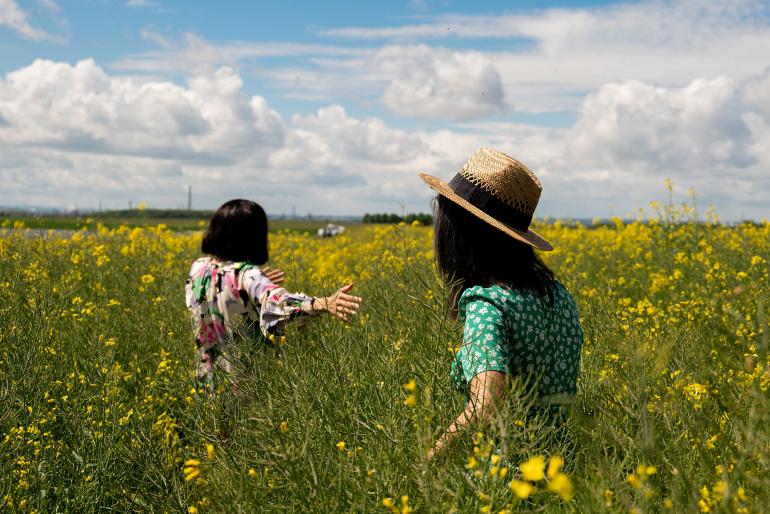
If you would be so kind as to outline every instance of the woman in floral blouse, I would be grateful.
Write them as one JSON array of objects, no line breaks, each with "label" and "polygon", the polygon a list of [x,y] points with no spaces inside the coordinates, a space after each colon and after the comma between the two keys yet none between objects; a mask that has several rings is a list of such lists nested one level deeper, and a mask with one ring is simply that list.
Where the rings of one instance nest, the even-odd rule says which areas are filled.
[{"label": "woman in floral blouse", "polygon": [[575,395],[583,335],[576,306],[571,296],[533,249],[552,250],[551,245],[529,228],[541,191],[539,180],[524,164],[494,149],[482,148],[473,154],[456,176],[447,184],[425,173],[420,176],[437,193],[434,215],[434,242],[438,269],[453,290],[452,310],[464,323],[463,342],[452,364],[452,381],[467,397],[466,407],[437,440],[428,457],[441,451],[472,423],[489,420],[501,400],[515,388],[533,403],[532,414],[542,413],[548,421],[558,429],[563,428],[563,414]]},{"label": "woman in floral blouse", "polygon": [[315,316],[325,312],[344,320],[357,312],[361,301],[359,297],[348,294],[354,284],[347,284],[330,296],[318,298],[301,293],[291,293],[279,285],[283,282],[283,273],[263,266],[268,259],[268,230],[266,213],[256,202],[238,199],[229,201],[218,208],[210,221],[202,242],[201,250],[208,255],[195,260],[192,264],[186,286],[186,303],[192,317],[196,346],[196,380],[198,386],[212,389],[215,374],[229,375],[233,370],[238,352],[233,336],[237,334],[262,335],[271,341],[280,336],[285,324],[300,317]]}]

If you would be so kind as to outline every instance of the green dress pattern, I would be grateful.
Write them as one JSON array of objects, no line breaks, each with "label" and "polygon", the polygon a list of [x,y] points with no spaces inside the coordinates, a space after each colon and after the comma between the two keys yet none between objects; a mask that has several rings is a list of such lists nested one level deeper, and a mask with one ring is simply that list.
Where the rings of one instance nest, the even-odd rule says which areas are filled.
[{"label": "green dress pattern", "polygon": [[467,394],[470,381],[475,376],[486,371],[503,371],[536,386],[536,398],[574,396],[579,371],[583,334],[577,309],[572,297],[561,283],[554,281],[551,289],[553,302],[549,298],[531,290],[506,288],[498,285],[487,287],[476,286],[466,289],[459,300],[459,319],[464,322],[463,342],[452,364],[452,378],[456,387]]}]

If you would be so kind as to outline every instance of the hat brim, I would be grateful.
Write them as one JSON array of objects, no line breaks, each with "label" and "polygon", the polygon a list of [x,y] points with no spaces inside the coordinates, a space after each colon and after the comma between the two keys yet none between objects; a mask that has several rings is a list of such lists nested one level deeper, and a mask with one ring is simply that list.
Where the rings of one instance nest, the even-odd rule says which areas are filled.
[{"label": "hat brim", "polygon": [[419,177],[434,191],[460,206],[483,221],[494,227],[517,240],[543,251],[553,251],[553,246],[538,234],[532,230],[522,231],[514,228],[494,218],[455,193],[448,185],[448,184],[433,176],[425,173],[420,173]]}]

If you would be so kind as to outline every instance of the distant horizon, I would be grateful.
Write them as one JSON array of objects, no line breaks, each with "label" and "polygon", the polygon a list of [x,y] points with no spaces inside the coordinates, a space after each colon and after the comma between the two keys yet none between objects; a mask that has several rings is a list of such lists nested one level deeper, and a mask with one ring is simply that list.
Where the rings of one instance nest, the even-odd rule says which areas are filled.
[{"label": "distant horizon", "polygon": [[[134,207],[130,209],[83,209],[69,211],[63,208],[47,207],[39,207],[40,212],[33,210],[34,207],[25,208],[20,206],[10,206],[0,205],[0,215],[13,213],[31,215],[59,215],[63,216],[74,215],[86,215],[96,213],[103,213],[150,210],[161,211],[188,211],[188,208],[176,207],[164,208],[148,206],[144,209]],[[316,221],[323,220],[335,221],[360,220],[367,214],[395,214],[402,215],[401,211],[394,210],[390,211],[372,211],[359,214],[346,214],[312,213],[298,214],[267,212],[268,219],[304,220],[310,218]],[[566,216],[540,216],[536,214],[533,220],[542,222],[559,221],[571,221],[589,224],[610,222],[615,219],[619,219],[625,222],[632,222],[637,221],[639,217],[613,215],[609,216],[576,217]],[[716,212],[721,222],[727,224],[753,223],[758,224],[768,223],[768,218],[757,219],[753,218],[725,219]],[[202,213],[213,212],[217,207],[200,209],[193,208],[189,211]],[[413,214],[431,214],[430,210],[422,211],[404,211],[404,215]],[[706,212],[698,212],[698,221],[705,221]]]}]

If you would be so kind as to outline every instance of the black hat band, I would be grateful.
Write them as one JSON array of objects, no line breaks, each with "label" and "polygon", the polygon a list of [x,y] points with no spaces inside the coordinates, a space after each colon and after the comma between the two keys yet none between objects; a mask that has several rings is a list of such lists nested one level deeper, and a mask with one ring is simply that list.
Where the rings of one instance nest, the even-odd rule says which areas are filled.
[{"label": "black hat band", "polygon": [[511,227],[524,232],[528,230],[532,220],[532,214],[528,215],[513,207],[501,201],[493,195],[484,189],[471,182],[458,173],[448,184],[450,188],[453,192],[473,205],[499,221]]}]

